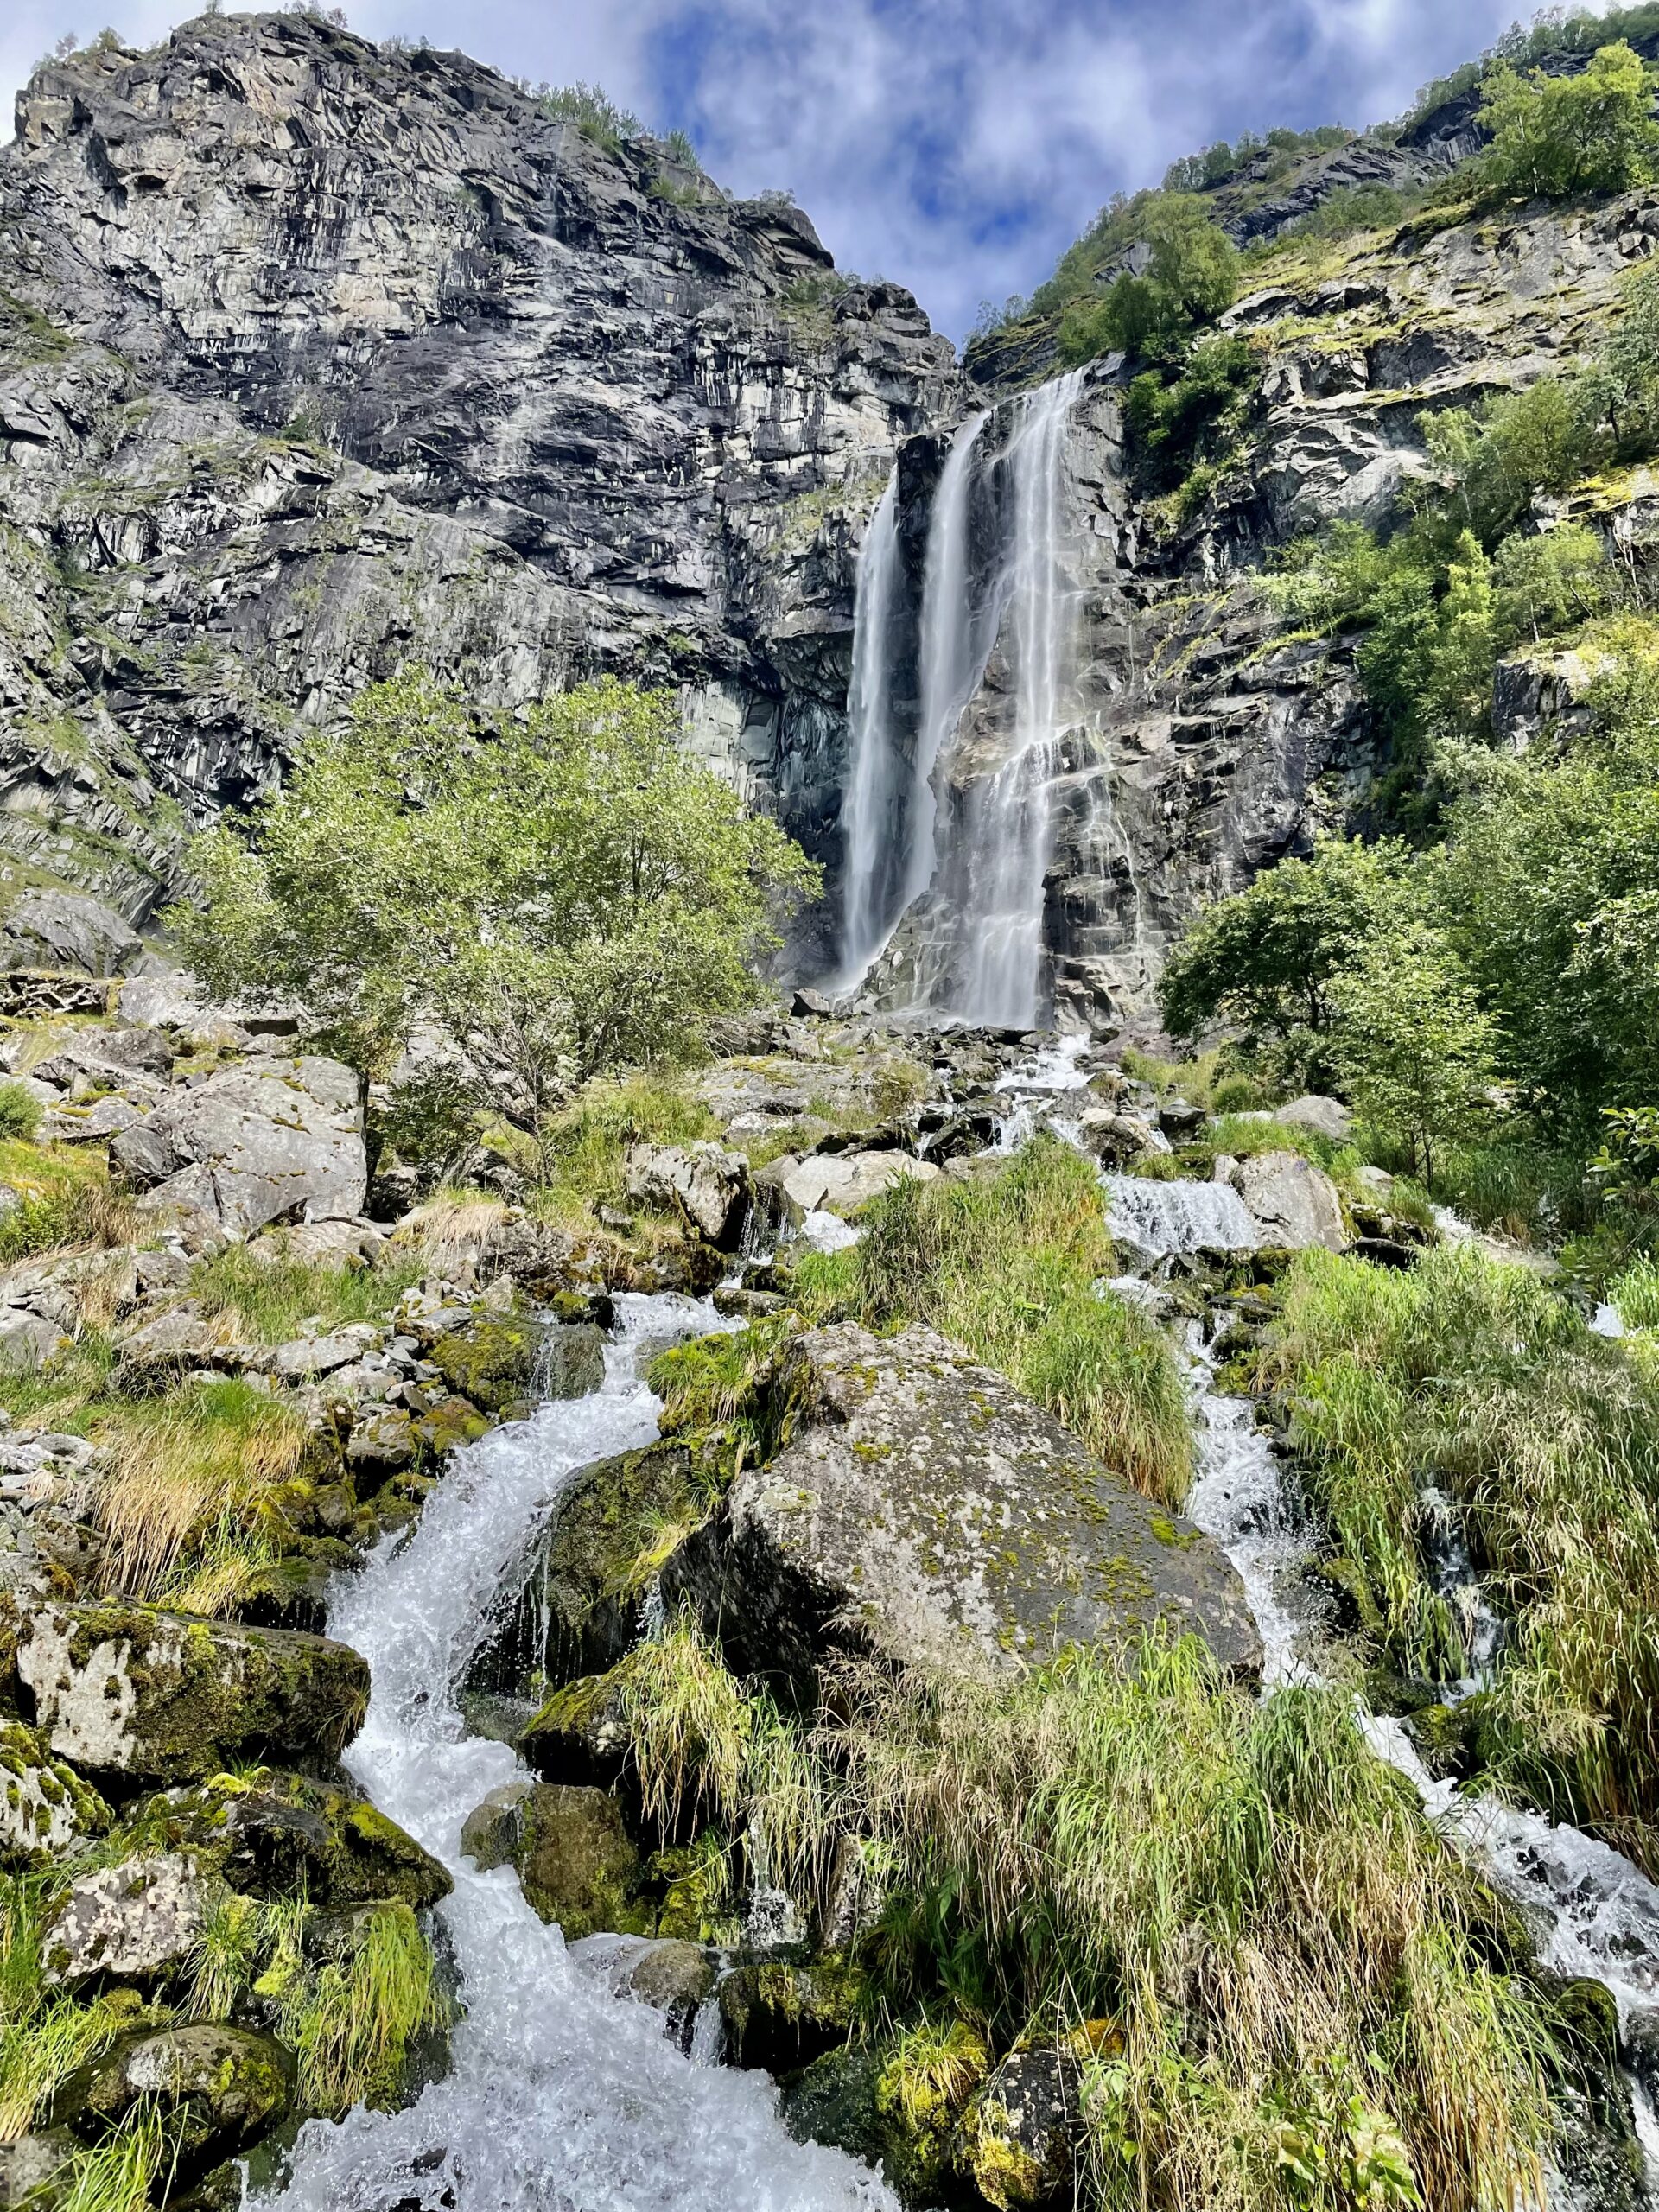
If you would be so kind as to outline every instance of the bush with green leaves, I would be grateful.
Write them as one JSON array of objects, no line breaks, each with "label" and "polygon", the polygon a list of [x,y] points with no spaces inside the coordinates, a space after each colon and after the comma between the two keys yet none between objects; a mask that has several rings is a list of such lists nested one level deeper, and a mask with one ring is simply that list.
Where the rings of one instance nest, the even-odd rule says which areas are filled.
[{"label": "bush with green leaves", "polygon": [[1125,404],[1124,417],[1140,476],[1149,490],[1185,492],[1188,508],[1237,453],[1243,435],[1251,391],[1259,381],[1260,364],[1251,346],[1241,338],[1214,335],[1197,340],[1173,372],[1147,370],[1133,379]]},{"label": "bush with green leaves", "polygon": [[314,735],[299,748],[289,781],[242,828],[216,827],[191,848],[198,897],[172,916],[186,958],[215,992],[297,997],[325,1037],[360,1066],[383,1068],[423,1019],[459,1040],[486,1078],[505,1072],[524,1119],[537,1132],[569,1084],[600,1071],[672,1057],[695,1042],[705,1020],[753,1001],[756,961],[779,944],[772,918],[781,903],[817,890],[819,874],[774,823],[749,814],[732,790],[681,745],[676,701],[607,677],[517,714],[484,716],[417,671],[372,688],[358,698],[348,728]]}]

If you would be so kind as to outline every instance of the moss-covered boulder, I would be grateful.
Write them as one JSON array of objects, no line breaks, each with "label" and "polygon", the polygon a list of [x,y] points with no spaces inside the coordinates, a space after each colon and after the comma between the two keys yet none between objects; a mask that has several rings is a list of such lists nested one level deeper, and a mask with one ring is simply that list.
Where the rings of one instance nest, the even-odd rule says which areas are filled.
[{"label": "moss-covered boulder", "polygon": [[720,1983],[719,1996],[729,2054],[737,2064],[780,2073],[800,2068],[847,2039],[855,2023],[868,1977],[851,1961],[830,1958],[803,1963],[772,1959],[740,1967]]},{"label": "moss-covered boulder", "polygon": [[264,1896],[304,1895],[314,1905],[341,1906],[397,1897],[418,1909],[432,1904],[448,1893],[454,1885],[447,1870],[396,1822],[359,1795],[293,1773],[274,1772],[247,1783],[223,1774],[196,1788],[163,1792],[143,1802],[120,1830],[137,1847],[188,1852],[234,1890]]},{"label": "moss-covered boulder", "polygon": [[65,1763],[54,1758],[43,1736],[17,1721],[0,1719],[0,1864],[21,1868],[40,1864],[108,1826],[109,1812],[99,1796]]},{"label": "moss-covered boulder", "polygon": [[426,1353],[451,1389],[480,1408],[496,1414],[531,1395],[548,1325],[531,1315],[480,1311],[469,1319],[431,1338]]},{"label": "moss-covered boulder", "polygon": [[468,1688],[512,1696],[529,1695],[532,1681],[556,1683],[610,1669],[635,1641],[643,1598],[667,1558],[708,1515],[726,1486],[730,1455],[701,1440],[675,1438],[598,1462],[563,1494],[554,1516],[531,1552],[514,1599],[501,1612],[501,1626],[481,1650],[468,1675]]},{"label": "moss-covered boulder", "polygon": [[882,2053],[871,2047],[849,2044],[830,2050],[784,2081],[779,2108],[786,2127],[797,2141],[818,2143],[846,2152],[849,2156],[873,2164],[884,2158],[887,2145],[876,2105],[876,2089],[883,2063]]},{"label": "moss-covered boulder", "polygon": [[963,2197],[963,2116],[990,2071],[990,2056],[980,2035],[963,2021],[943,2025],[925,2024],[899,2036],[885,2050],[874,2085],[874,2113],[883,2165],[906,2203],[933,2205]]},{"label": "moss-covered boulder", "polygon": [[0,2208],[40,2208],[40,2212],[50,2212],[72,2185],[72,2160],[81,2146],[66,2130],[55,2129],[26,2134],[0,2146]]},{"label": "moss-covered boulder", "polygon": [[150,1987],[182,1975],[226,1891],[219,1879],[186,1853],[146,1850],[140,1847],[127,1859],[79,1874],[67,1885],[42,1933],[42,1975],[48,1985],[73,1985],[98,1979]]},{"label": "moss-covered boulder", "polygon": [[188,2178],[236,2154],[282,2123],[293,2102],[296,2069],[290,2054],[271,2037],[220,2023],[168,2028],[123,2039],[68,2081],[54,2102],[54,2113],[86,2139],[96,2140],[143,2108],[160,2115],[178,2175]]},{"label": "moss-covered boulder", "polygon": [[599,1789],[517,1781],[494,1791],[469,1817],[462,1830],[462,1848],[483,1871],[509,1862],[516,1868],[526,1901],[544,1922],[558,1923],[569,1942],[602,1931],[647,1935],[656,1932],[656,1902],[638,1850],[627,1835],[620,1811],[613,1799]]},{"label": "moss-covered boulder", "polygon": [[240,1759],[270,1757],[283,1764],[334,1758],[355,1732],[368,1703],[369,1670],[362,1656],[340,1643],[302,1632],[203,1621],[120,1600],[24,1609],[0,1592],[0,1619],[16,1636],[17,1674],[35,1700],[36,1722],[54,1753],[98,1779],[163,1787],[206,1780]]},{"label": "moss-covered boulder", "polygon": [[1221,1548],[1188,1521],[1159,1508],[1090,1454],[1052,1415],[931,1329],[916,1325],[887,1339],[849,1324],[806,1332],[786,1341],[775,1388],[796,1407],[793,1438],[772,1459],[741,1475],[722,1512],[688,1539],[662,1572],[664,1599],[689,1601],[739,1671],[762,1675],[806,1700],[816,1695],[817,1663],[827,1648],[853,1646],[891,1660],[993,1675],[1071,1646],[1132,1643],[1154,1624],[1199,1636],[1234,1675],[1249,1681],[1260,1672],[1261,1646],[1241,1580]]}]

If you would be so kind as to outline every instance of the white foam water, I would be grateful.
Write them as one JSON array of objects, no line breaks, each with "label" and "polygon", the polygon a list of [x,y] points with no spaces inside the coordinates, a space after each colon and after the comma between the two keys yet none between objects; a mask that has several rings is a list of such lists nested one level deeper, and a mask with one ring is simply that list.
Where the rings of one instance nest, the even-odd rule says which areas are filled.
[{"label": "white foam water", "polygon": [[461,1824],[487,1792],[522,1770],[510,1748],[467,1735],[454,1687],[483,1635],[505,1576],[575,1473],[598,1459],[650,1441],[659,1408],[633,1370],[642,1339],[721,1325],[710,1307],[671,1296],[621,1298],[603,1387],[584,1400],[552,1402],[457,1453],[410,1535],[386,1541],[330,1607],[330,1632],[363,1652],[373,1673],[371,1709],[346,1763],[378,1804],[448,1866],[456,1888],[440,1909],[460,1967],[465,2014],[454,2031],[450,2072],[396,2114],[355,2109],[342,2124],[313,2120],[300,2133],[289,2182],[275,2200],[288,2212],[897,2212],[896,2202],[875,2174],[837,2152],[794,2143],[781,2125],[775,2088],[764,2075],[713,2068],[681,2055],[664,2037],[663,2018],[573,1961],[559,1933],[530,1911],[510,1867],[482,1874],[459,1851]]},{"label": "white foam water", "polygon": [[1110,1173],[1100,1178],[1105,1195],[1107,1225],[1114,1238],[1149,1262],[1204,1251],[1247,1251],[1255,1249],[1261,1242],[1260,1229],[1236,1192],[1230,1185],[1185,1179],[1161,1181]]}]

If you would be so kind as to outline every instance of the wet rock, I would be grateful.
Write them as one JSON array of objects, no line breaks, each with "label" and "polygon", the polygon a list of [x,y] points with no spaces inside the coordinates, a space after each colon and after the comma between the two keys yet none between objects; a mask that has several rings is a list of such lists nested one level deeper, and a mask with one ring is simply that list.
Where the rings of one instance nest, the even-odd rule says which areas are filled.
[{"label": "wet rock", "polygon": [[794,1440],[767,1465],[743,1472],[717,1518],[687,1539],[662,1570],[665,1600],[689,1599],[738,1666],[811,1694],[819,1652],[836,1643],[945,1667],[993,1673],[1069,1644],[1122,1641],[1158,1620],[1204,1637],[1227,1668],[1246,1679],[1260,1668],[1260,1648],[1239,1577],[1217,1546],[1182,1517],[1164,1513],[1096,1462],[1054,1418],[933,1332],[916,1326],[887,1340],[845,1325],[807,1332],[785,1346],[776,1387],[795,1410]]},{"label": "wet rock", "polygon": [[259,1756],[280,1761],[335,1757],[358,1728],[368,1698],[368,1669],[358,1653],[321,1637],[200,1620],[122,1601],[27,1607],[0,1593],[0,1631],[16,1635],[17,1674],[34,1697],[37,1724],[54,1751],[93,1777],[162,1786],[207,1779],[241,1757]]},{"label": "wet rock", "polygon": [[728,2054],[734,2063],[776,2073],[803,2066],[847,2039],[854,2025],[867,1983],[863,1972],[849,1962],[829,1959],[804,1964],[773,1960],[741,1965],[720,1981],[718,1995]]},{"label": "wet rock", "polygon": [[711,1142],[700,1141],[685,1147],[635,1145],[627,1154],[627,1195],[634,1201],[678,1213],[706,1242],[721,1250],[737,1250],[750,1203],[750,1172],[746,1157]]},{"label": "wet rock", "polygon": [[111,1159],[145,1195],[146,1210],[160,1219],[170,1212],[200,1220],[226,1236],[240,1240],[271,1223],[291,1217],[353,1219],[361,1214],[368,1179],[358,1079],[352,1071],[329,1059],[305,1057],[243,1065],[211,1076],[197,1088],[171,1092],[140,1124],[112,1140]]},{"label": "wet rock", "polygon": [[982,2196],[1000,2212],[1033,2212],[1069,2199],[1076,2161],[1078,2113],[1078,2068],[1070,2053],[1041,2048],[1012,2053],[996,2067],[969,2113],[964,2126],[969,2168]]},{"label": "wet rock", "polygon": [[24,1868],[44,1861],[108,1827],[109,1813],[99,1796],[62,1761],[54,1758],[43,1737],[21,1722],[0,1719],[0,1863]]},{"label": "wet rock", "polygon": [[690,2050],[698,2010],[715,1986],[716,1974],[712,1955],[697,1943],[675,1939],[650,1940],[622,1936],[603,1935],[585,1938],[571,1947],[572,1955],[586,1967],[601,1975],[614,1995],[632,1998],[663,2013],[667,2037],[683,2051]]},{"label": "wet rock", "polygon": [[790,1201],[804,1213],[821,1211],[846,1214],[905,1178],[927,1183],[938,1179],[939,1168],[904,1151],[879,1150],[813,1154],[784,1179],[783,1189]]},{"label": "wet rock", "polygon": [[546,1329],[532,1317],[480,1313],[461,1320],[455,1326],[427,1336],[426,1355],[450,1388],[477,1407],[496,1413],[530,1395]]},{"label": "wet rock", "polygon": [[141,951],[140,939],[121,915],[99,899],[67,891],[41,888],[25,891],[15,902],[0,929],[0,961],[6,968],[70,969],[101,978],[118,975]]},{"label": "wet rock", "polygon": [[1352,1134],[1354,1117],[1350,1109],[1332,1097],[1308,1093],[1274,1109],[1271,1119],[1280,1123],[1306,1128],[1338,1144],[1346,1144]]},{"label": "wet rock", "polygon": [[887,2158],[890,2147],[876,2107],[876,2092],[884,2059],[877,2050],[857,2044],[847,2044],[825,2052],[803,2069],[787,2077],[781,2087],[780,2112],[787,2130],[797,2141],[817,2143],[840,2150],[871,2165]]},{"label": "wet rock", "polygon": [[598,1788],[514,1781],[493,1792],[466,1821],[461,1847],[484,1872],[506,1863],[515,1866],[526,1901],[543,1921],[558,1924],[569,1942],[603,1931],[646,1935],[654,1931],[655,1907],[643,1891],[643,1870],[639,1853],[626,1834],[620,1808],[611,1796]]},{"label": "wet rock", "polygon": [[180,2177],[188,2178],[247,2147],[282,2122],[294,2101],[295,2060],[275,2038],[253,2031],[216,2023],[173,2027],[124,2038],[67,2082],[54,2102],[71,2126],[91,2140],[106,2135],[141,2106],[161,2114]]},{"label": "wet rock", "polygon": [[41,1954],[45,1980],[51,1985],[79,1983],[96,1975],[143,1984],[169,1980],[184,1972],[223,1892],[221,1885],[188,1853],[148,1853],[74,1878],[43,1933]]},{"label": "wet rock", "polygon": [[454,1885],[446,1869],[395,1821],[360,1795],[297,1774],[274,1771],[249,1784],[219,1775],[198,1788],[170,1790],[148,1799],[124,1821],[118,1838],[146,1848],[187,1853],[196,1866],[236,1890],[262,1895],[303,1895],[314,1904],[340,1908],[395,1897],[420,1910],[448,1894]]},{"label": "wet rock", "polygon": [[1084,1148],[1107,1166],[1118,1168],[1154,1147],[1154,1132],[1148,1124],[1109,1108],[1086,1108],[1078,1119],[1079,1139]]},{"label": "wet rock", "polygon": [[1318,1246],[1334,1252],[1342,1250],[1349,1241],[1338,1195],[1329,1176],[1299,1153],[1286,1151],[1258,1154],[1238,1163],[1231,1181],[1260,1230],[1262,1245],[1292,1250]]}]

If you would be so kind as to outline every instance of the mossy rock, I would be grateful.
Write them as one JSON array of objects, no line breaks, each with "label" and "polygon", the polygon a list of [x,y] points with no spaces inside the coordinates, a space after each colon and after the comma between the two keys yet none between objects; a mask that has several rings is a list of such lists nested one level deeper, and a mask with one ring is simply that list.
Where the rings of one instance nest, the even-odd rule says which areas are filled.
[{"label": "mossy rock", "polygon": [[998,2065],[965,2115],[962,2132],[965,2163],[982,2196],[999,2212],[1034,2212],[1063,2201],[1073,2176],[1078,2115],[1078,2063],[1071,2052],[1038,2048],[1013,2052]]},{"label": "mossy rock", "polygon": [[283,2120],[293,2103],[295,2061],[274,2037],[218,2023],[172,2027],[123,2038],[67,2082],[54,2103],[54,2114],[89,2141],[106,2134],[139,2109],[152,2109],[162,2116],[177,2172],[186,2177],[207,2171],[263,2137]]},{"label": "mossy rock", "polygon": [[547,1326],[529,1316],[480,1313],[461,1325],[435,1338],[426,1354],[452,1389],[477,1407],[498,1414],[513,1402],[530,1395]]},{"label": "mossy rock", "polygon": [[340,1906],[396,1898],[419,1909],[435,1904],[454,1887],[447,1870],[401,1827],[365,1798],[300,1775],[277,1771],[246,1783],[220,1774],[197,1789],[172,1790],[145,1800],[120,1831],[133,1849],[184,1850],[235,1890],[265,1896],[304,1895],[313,1904]]},{"label": "mossy rock", "polygon": [[67,1764],[54,1758],[44,1737],[19,1721],[0,1719],[0,1864],[18,1868],[43,1866],[86,1836],[99,1834],[109,1825],[110,1814],[101,1797]]},{"label": "mossy rock", "polygon": [[[440,1461],[460,1446],[475,1441],[489,1431],[491,1421],[469,1398],[452,1393],[443,1397],[412,1422],[412,1433],[423,1465]],[[397,1492],[402,1484],[390,1484],[379,1494],[383,1521],[387,1491]]]},{"label": "mossy rock", "polygon": [[731,2055],[737,2064],[779,2073],[803,2067],[847,2039],[856,2022],[869,1984],[865,1971],[849,1960],[828,1958],[804,1964],[772,1960],[740,1967],[720,1984],[719,1999]]},{"label": "mossy rock", "polygon": [[875,2085],[875,2105],[880,2150],[885,2169],[906,2203],[930,2206],[969,2196],[961,2172],[963,2115],[972,2097],[982,2085],[990,2069],[990,2056],[979,2034],[958,2021],[944,2031],[925,2029],[898,2037],[886,2050]]},{"label": "mossy rock", "polygon": [[359,1727],[370,1694],[367,1663],[348,1646],[302,1632],[211,1622],[121,1600],[23,1608],[16,1598],[0,1593],[0,1618],[15,1628],[19,1676],[35,1697],[37,1724],[54,1752],[84,1773],[139,1786],[164,1787],[204,1781],[241,1759],[261,1757],[282,1763],[335,1758]]},{"label": "mossy rock", "polygon": [[598,1789],[537,1783],[509,1784],[494,1793],[468,1818],[462,1833],[462,1847],[483,1870],[508,1862],[515,1866],[526,1901],[544,1922],[558,1924],[569,1942],[601,1931],[645,1935],[656,1933],[657,1905],[638,1850],[627,1834],[620,1808],[607,1794]]},{"label": "mossy rock", "polygon": [[649,1864],[651,1874],[663,1891],[657,1924],[659,1936],[701,1945],[718,1944],[728,1933],[729,1910],[726,1891],[719,1880],[710,1854],[693,1847],[675,1847],[652,1853]]},{"label": "mossy rock", "polygon": [[516,1600],[468,1671],[467,1688],[511,1696],[525,1694],[533,1678],[551,1684],[603,1671],[617,1662],[635,1640],[640,1605],[653,1578],[687,1533],[704,1520],[730,1481],[730,1447],[717,1438],[676,1437],[599,1462],[566,1491],[532,1554]]}]

